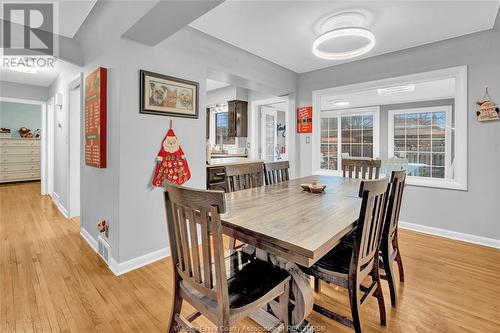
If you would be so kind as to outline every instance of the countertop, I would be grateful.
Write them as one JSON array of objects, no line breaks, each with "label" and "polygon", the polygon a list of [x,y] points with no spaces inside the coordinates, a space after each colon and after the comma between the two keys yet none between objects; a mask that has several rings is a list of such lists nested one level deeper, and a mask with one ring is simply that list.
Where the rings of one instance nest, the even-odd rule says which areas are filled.
[{"label": "countertop", "polygon": [[222,167],[228,165],[239,165],[244,164],[259,163],[263,163],[263,160],[259,160],[246,158],[238,157],[234,157],[230,158],[212,158],[210,164],[207,164],[207,168],[216,167]]},{"label": "countertop", "polygon": [[236,154],[232,154],[216,153],[212,153],[211,155],[212,159],[223,158],[227,158],[240,157],[246,158],[247,156],[247,154],[246,153]]}]

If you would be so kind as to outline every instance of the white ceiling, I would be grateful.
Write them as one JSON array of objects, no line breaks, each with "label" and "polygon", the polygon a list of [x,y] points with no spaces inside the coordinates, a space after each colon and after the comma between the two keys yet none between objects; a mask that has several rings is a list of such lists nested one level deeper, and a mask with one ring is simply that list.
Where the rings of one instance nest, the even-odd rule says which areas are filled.
[{"label": "white ceiling", "polygon": [[88,15],[95,4],[96,4],[97,0],[58,0],[59,22],[59,34],[71,38],[73,38],[76,33]]},{"label": "white ceiling", "polygon": [[37,67],[37,73],[29,73],[14,71],[10,69],[7,69],[0,65],[0,75],[1,81],[6,81],[25,84],[47,87],[55,80],[60,73],[69,67],[75,67],[61,60],[56,60],[53,67]]},{"label": "white ceiling", "polygon": [[210,79],[207,79],[206,86],[206,90],[209,91],[225,87],[229,86],[230,84],[223,82]]},{"label": "white ceiling", "polygon": [[[343,63],[438,41],[492,28],[499,8],[500,0],[480,1],[433,1],[416,0],[412,1],[238,1],[226,1],[190,24],[194,28],[296,72],[301,73]],[[341,61],[323,60],[314,56],[311,51],[313,40],[321,33],[320,22],[334,14],[353,10],[363,12],[368,19],[364,26],[374,31],[377,41],[375,48],[367,54],[357,58]]]},{"label": "white ceiling", "polygon": [[[435,100],[453,98],[455,97],[455,78],[453,78],[422,82],[408,82],[415,86],[414,91],[410,91],[389,95],[384,95],[380,96],[378,93],[378,88],[387,88],[385,87],[379,87],[376,89],[363,90],[350,93],[325,96],[321,98],[321,110],[335,110],[371,106],[392,104],[413,102],[429,100]],[[341,106],[334,104],[338,102],[348,102],[348,105]]]}]

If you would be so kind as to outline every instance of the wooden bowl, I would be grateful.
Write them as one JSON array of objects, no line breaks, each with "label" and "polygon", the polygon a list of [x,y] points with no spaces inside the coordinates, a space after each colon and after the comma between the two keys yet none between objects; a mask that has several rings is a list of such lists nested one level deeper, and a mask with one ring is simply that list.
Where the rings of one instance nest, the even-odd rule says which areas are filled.
[{"label": "wooden bowl", "polygon": [[312,184],[304,184],[306,183],[300,185],[302,189],[306,191],[310,191],[310,185]]},{"label": "wooden bowl", "polygon": [[326,187],[326,185],[319,184],[314,186],[312,184],[309,188],[312,194],[313,193],[322,193]]}]

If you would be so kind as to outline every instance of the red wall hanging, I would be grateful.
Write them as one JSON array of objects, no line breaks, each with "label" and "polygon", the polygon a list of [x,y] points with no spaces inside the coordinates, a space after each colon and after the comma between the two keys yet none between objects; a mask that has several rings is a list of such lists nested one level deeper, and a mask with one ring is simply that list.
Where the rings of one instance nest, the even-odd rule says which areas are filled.
[{"label": "red wall hanging", "polygon": [[85,78],[85,165],[98,168],[106,168],[106,96],[107,74],[106,68],[100,67],[94,71]]},{"label": "red wall hanging", "polygon": [[188,181],[191,177],[190,170],[185,155],[175,134],[172,128],[172,121],[170,121],[170,127],[162,142],[162,146],[156,158],[156,165],[153,178],[153,186],[162,187],[167,181],[171,183],[181,185]]},{"label": "red wall hanging", "polygon": [[306,106],[308,107],[303,107],[297,108],[297,133],[312,133],[312,106]]}]

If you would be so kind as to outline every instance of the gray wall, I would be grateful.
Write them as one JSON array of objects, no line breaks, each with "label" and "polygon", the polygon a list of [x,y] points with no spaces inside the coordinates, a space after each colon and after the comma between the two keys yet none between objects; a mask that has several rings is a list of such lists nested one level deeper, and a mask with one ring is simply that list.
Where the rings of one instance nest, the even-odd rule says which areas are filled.
[{"label": "gray wall", "polygon": [[[93,236],[97,237],[96,224],[102,218],[110,221],[110,240],[113,258],[120,263],[168,247],[168,242],[163,205],[163,193],[161,189],[151,188],[150,184],[156,156],[171,119],[176,134],[186,155],[193,178],[185,185],[200,188],[205,187],[205,130],[206,80],[209,72],[228,73],[255,83],[259,87],[272,87],[273,91],[295,92],[296,74],[220,41],[214,44],[205,45],[205,36],[192,29],[182,30],[167,41],[156,47],[149,47],[121,38],[127,22],[132,22],[151,6],[151,2],[98,2],[76,37],[86,51],[84,74],[86,75],[99,66],[108,67],[108,167],[104,169],[89,168],[82,164],[82,189],[81,226]],[[139,114],[139,69],[147,70],[199,82],[199,119],[172,118],[152,115]],[[119,10],[121,18],[111,25],[107,19]]]},{"label": "gray wall", "polygon": [[[484,87],[488,86],[493,99],[500,103],[500,31],[497,29],[465,36],[396,52],[304,74],[299,75],[299,84],[298,105],[303,106],[312,104],[312,91],[327,88],[381,79],[463,65],[468,65],[468,191],[461,191],[412,186],[407,187],[400,220],[407,222],[500,240],[500,228],[498,208],[500,193],[500,122],[479,123],[475,118],[475,101],[481,99],[484,93]],[[312,156],[311,145],[305,143],[305,136],[300,136],[300,174],[305,175],[312,173],[311,160]]]},{"label": "gray wall", "polygon": [[30,85],[17,83],[5,81],[0,81],[0,97],[14,98],[31,100],[42,101],[46,101],[48,98],[48,88],[39,86]]}]

